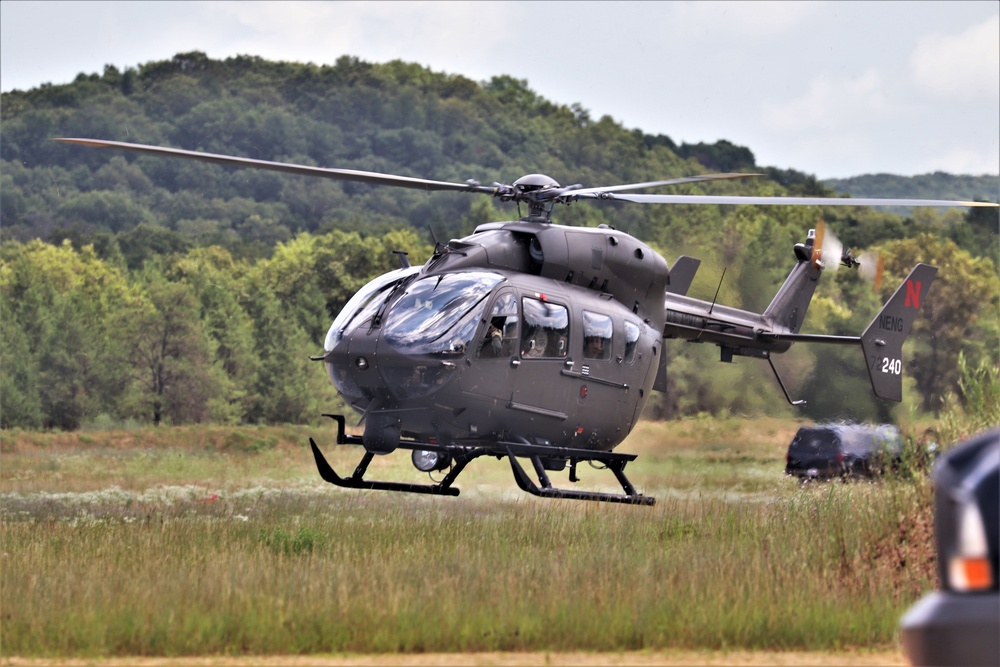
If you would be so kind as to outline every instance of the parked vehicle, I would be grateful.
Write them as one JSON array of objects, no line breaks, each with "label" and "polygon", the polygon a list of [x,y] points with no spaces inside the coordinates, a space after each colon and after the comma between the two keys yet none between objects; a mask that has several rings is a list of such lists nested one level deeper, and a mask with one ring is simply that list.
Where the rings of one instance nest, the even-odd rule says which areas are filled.
[{"label": "parked vehicle", "polygon": [[798,430],[787,451],[785,473],[805,479],[828,479],[838,477],[862,476],[867,477],[876,476],[899,465],[902,457],[903,442],[898,429],[890,425],[875,425],[839,423],[803,427]]},{"label": "parked vehicle", "polygon": [[1000,665],[1000,525],[1000,428],[994,428],[943,455],[934,468],[933,477],[935,488],[935,533],[940,589],[927,595],[907,611],[900,622],[904,655],[915,665]]}]

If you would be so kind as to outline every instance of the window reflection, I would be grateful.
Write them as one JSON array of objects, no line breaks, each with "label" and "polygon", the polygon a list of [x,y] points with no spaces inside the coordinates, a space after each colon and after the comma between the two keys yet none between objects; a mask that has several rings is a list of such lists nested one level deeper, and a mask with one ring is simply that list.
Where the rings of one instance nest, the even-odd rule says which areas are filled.
[{"label": "window reflection", "polygon": [[386,318],[384,328],[385,339],[397,351],[407,354],[432,354],[436,353],[456,355],[464,354],[475,333],[486,298],[494,286],[503,280],[501,275],[485,272],[466,272],[425,277],[411,284],[400,299],[392,306]]},{"label": "window reflection", "polygon": [[625,349],[624,362],[630,364],[634,361],[638,345],[638,341],[640,336],[640,327],[636,324],[627,320],[625,323]]},{"label": "window reflection", "polygon": [[568,310],[563,306],[532,298],[524,298],[522,302],[522,331],[521,354],[522,358],[561,358],[567,355],[569,327]]},{"label": "window reflection", "polygon": [[406,269],[398,269],[378,277],[367,284],[347,302],[333,322],[327,334],[324,346],[325,350],[329,352],[341,339],[344,333],[349,329],[353,329],[372,317],[398,283],[408,278],[419,271],[420,267],[411,267]]},{"label": "window reflection", "polygon": [[584,339],[584,359],[606,360],[611,358],[613,325],[612,318],[609,316],[588,311],[583,311]]},{"label": "window reflection", "polygon": [[491,310],[489,323],[479,349],[479,356],[483,358],[509,358],[515,354],[518,331],[518,321],[517,298],[512,292],[504,292],[498,297]]}]

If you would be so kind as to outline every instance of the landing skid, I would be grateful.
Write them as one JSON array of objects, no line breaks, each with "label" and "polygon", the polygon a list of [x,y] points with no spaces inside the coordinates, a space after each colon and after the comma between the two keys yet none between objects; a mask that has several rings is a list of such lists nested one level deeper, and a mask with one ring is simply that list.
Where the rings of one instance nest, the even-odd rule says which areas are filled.
[{"label": "landing skid", "polygon": [[[482,456],[508,457],[515,480],[521,490],[539,497],[631,504],[654,505],[655,498],[638,494],[624,473],[625,464],[635,459],[637,455],[505,442],[441,445],[405,439],[400,442],[399,449],[435,451],[448,454],[453,462],[451,468],[442,480],[433,484],[414,484],[365,479],[364,476],[375,454],[366,451],[350,477],[342,477],[335,472],[321,452],[314,439],[310,437],[310,444],[320,476],[324,481],[343,488],[380,490],[446,496],[459,496],[460,490],[452,485],[470,462]],[[579,462],[598,462],[610,469],[622,487],[623,494],[589,492],[558,488],[552,485],[543,463],[543,458],[568,460],[571,482],[577,482],[576,467]],[[344,416],[327,414],[337,422],[337,445],[364,445],[361,437],[346,434]],[[518,461],[518,457],[529,459],[538,478],[537,483],[528,475]]]},{"label": "landing skid", "polygon": [[636,455],[613,455],[627,458],[617,461],[610,461],[603,458],[593,458],[593,452],[590,459],[571,459],[571,480],[575,481],[575,467],[578,461],[587,460],[600,460],[613,472],[624,490],[625,494],[611,494],[561,489],[552,485],[538,455],[529,457],[541,484],[536,484],[527,474],[513,454],[509,458],[516,483],[521,490],[540,497],[585,500],[614,503],[655,505],[655,498],[636,493],[635,489],[624,474],[624,467],[627,462],[634,459]]}]

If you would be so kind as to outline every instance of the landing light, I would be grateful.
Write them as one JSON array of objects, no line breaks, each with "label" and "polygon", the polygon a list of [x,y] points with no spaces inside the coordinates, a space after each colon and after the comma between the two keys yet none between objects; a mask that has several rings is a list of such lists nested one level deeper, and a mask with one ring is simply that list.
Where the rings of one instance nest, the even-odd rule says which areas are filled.
[{"label": "landing light", "polygon": [[450,456],[441,452],[426,450],[415,450],[412,451],[411,458],[413,465],[419,470],[423,472],[429,472],[443,470],[450,466]]}]

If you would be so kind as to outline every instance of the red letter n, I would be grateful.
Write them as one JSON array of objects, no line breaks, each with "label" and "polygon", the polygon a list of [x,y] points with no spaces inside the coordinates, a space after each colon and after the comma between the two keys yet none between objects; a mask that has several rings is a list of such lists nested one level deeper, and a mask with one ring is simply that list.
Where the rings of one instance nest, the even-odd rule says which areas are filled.
[{"label": "red letter n", "polygon": [[919,309],[920,305],[920,295],[922,283],[919,281],[906,280],[906,291],[905,306]]}]

